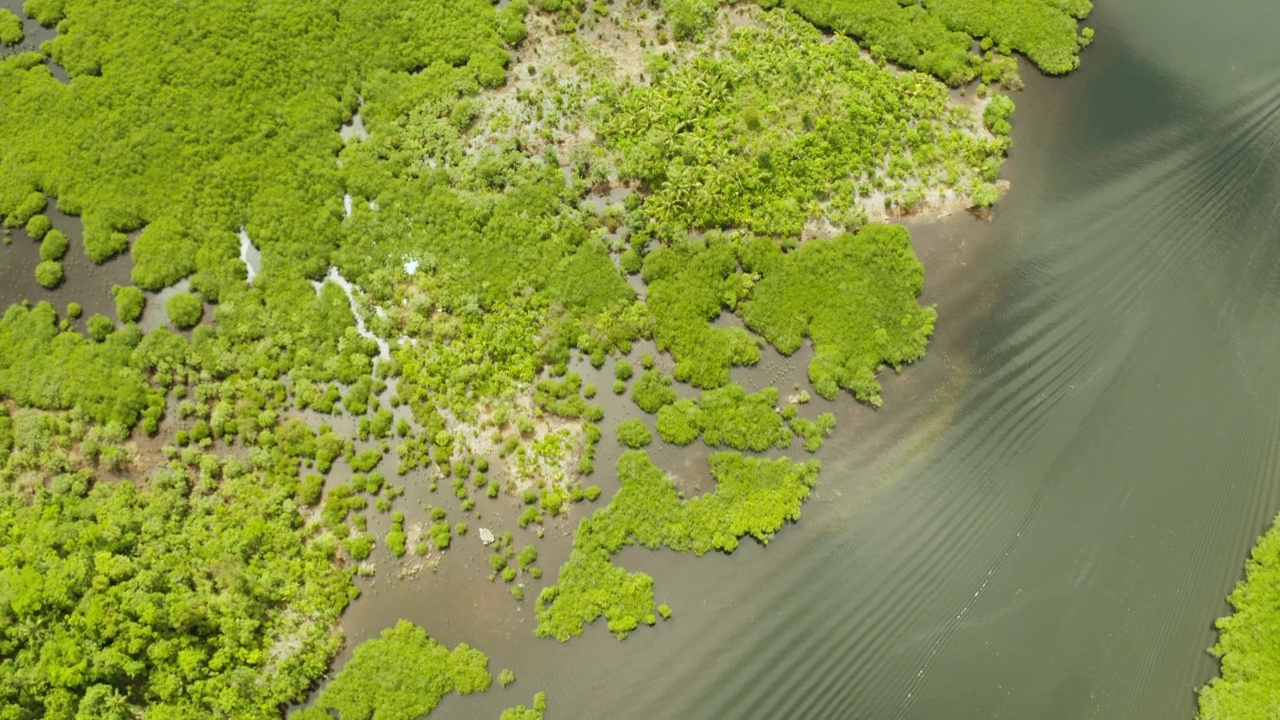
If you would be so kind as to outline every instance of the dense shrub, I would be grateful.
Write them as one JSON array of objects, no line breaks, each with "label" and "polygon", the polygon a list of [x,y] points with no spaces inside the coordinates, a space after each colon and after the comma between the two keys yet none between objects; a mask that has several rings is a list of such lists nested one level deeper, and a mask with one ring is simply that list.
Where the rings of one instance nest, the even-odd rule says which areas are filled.
[{"label": "dense shrub", "polygon": [[806,452],[815,452],[821,448],[824,439],[832,433],[836,425],[835,414],[827,412],[819,415],[815,422],[804,418],[795,417],[789,420],[789,426],[797,434],[801,436]]},{"label": "dense shrub", "polygon": [[742,316],[748,327],[760,333],[784,354],[795,353],[807,337],[814,343],[815,355],[807,371],[817,393],[832,400],[840,388],[850,390],[858,399],[878,407],[882,402],[876,374],[883,364],[896,368],[922,357],[937,315],[932,307],[921,307],[916,299],[923,286],[923,270],[911,247],[907,230],[902,226],[869,225],[856,235],[842,235],[829,240],[813,240],[786,254],[771,241],[758,239],[744,252],[743,263],[747,270],[763,276],[742,306]]},{"label": "dense shrub", "polygon": [[46,216],[41,214],[33,216],[27,221],[25,229],[30,237],[33,241],[40,242],[52,228],[52,224]]},{"label": "dense shrub", "polygon": [[790,432],[784,428],[782,419],[775,409],[778,395],[776,388],[767,388],[754,394],[747,394],[740,385],[731,384],[722,388],[704,392],[700,400],[697,415],[697,423],[706,444],[713,447],[726,446],[741,450],[761,452],[775,446],[781,448],[789,446],[792,438]]},{"label": "dense shrub", "polygon": [[671,378],[656,370],[645,370],[632,389],[631,399],[645,412],[651,414],[676,401],[678,397],[675,391],[671,386]]},{"label": "dense shrub", "polygon": [[1220,659],[1220,674],[1199,690],[1199,720],[1227,720],[1270,717],[1277,706],[1277,690],[1280,686],[1280,605],[1280,517],[1259,540],[1246,564],[1246,576],[1227,598],[1235,613],[1217,620],[1219,637],[1211,652]]},{"label": "dense shrub", "polygon": [[23,227],[35,216],[43,212],[47,206],[47,199],[44,194],[32,189],[24,194],[19,188],[10,186],[6,188],[11,193],[7,199],[11,204],[10,208],[0,205],[0,213],[8,212],[4,223],[5,227]]},{"label": "dense shrub", "polygon": [[702,432],[698,424],[698,404],[694,400],[684,399],[663,407],[658,412],[656,425],[659,435],[664,441],[680,446],[688,445],[697,439]]},{"label": "dense shrub", "polygon": [[164,218],[147,226],[133,243],[131,251],[133,262],[132,281],[143,290],[156,291],[173,284],[197,270],[198,245],[175,218]]},{"label": "dense shrub", "polygon": [[[638,209],[643,231],[670,242],[691,228],[743,229],[759,235],[800,237],[807,220],[823,216],[852,231],[862,224],[881,190],[892,206],[910,194],[948,187],[964,195],[975,178],[994,180],[1008,143],[984,134],[974,113],[955,108],[943,83],[920,73],[892,71],[865,60],[856,44],[839,36],[831,41],[791,12],[761,13],[756,26],[733,29],[726,40],[712,39],[701,52],[655,77],[652,83],[619,88],[600,124],[599,135],[617,154],[620,176],[640,182],[650,191]],[[956,68],[970,78],[977,68],[969,63],[968,36],[954,32]],[[727,289],[704,283],[699,288],[717,298]],[[892,0],[869,0],[908,14],[925,14],[902,9]]]},{"label": "dense shrub", "polygon": [[620,422],[616,428],[617,440],[624,447],[635,449],[649,445],[652,441],[652,433],[640,419],[630,418]]},{"label": "dense shrub", "polygon": [[[375,541],[361,512],[384,483],[372,473],[390,444],[357,452],[349,437],[295,419],[299,411],[355,414],[358,435],[389,440],[393,416],[377,397],[391,379],[416,423],[397,424],[400,473],[428,465],[457,476],[454,490],[468,511],[466,442],[449,431],[534,388],[537,412],[574,420],[601,417],[567,367],[578,349],[597,367],[648,337],[675,359],[675,379],[721,393],[683,402],[647,355],[633,396],[670,436],[754,449],[790,436],[764,405],[728,383],[730,368],[758,362],[758,339],[720,319],[755,302],[838,306],[828,317],[752,314],[767,337],[810,336],[825,360],[814,383],[866,389],[858,368],[896,362],[874,331],[908,311],[898,294],[862,289],[914,283],[916,266],[872,253],[843,268],[887,273],[836,285],[826,276],[809,295],[809,246],[772,254],[737,236],[683,232],[704,226],[791,236],[808,217],[862,197],[858,186],[891,171],[960,185],[994,181],[1004,139],[968,134],[969,120],[939,113],[942,88],[921,76],[874,69],[848,41],[829,41],[781,12],[726,39],[716,33],[645,86],[596,89],[602,142],[594,169],[577,163],[568,183],[557,158],[504,133],[482,135],[486,88],[503,82],[508,48],[526,37],[523,0],[500,10],[484,0],[338,0],[262,5],[249,14],[221,2],[27,0],[25,11],[58,33],[41,49],[75,80],[61,85],[35,52],[0,59],[0,216],[7,228],[28,227],[47,263],[66,255],[68,242],[43,216],[51,197],[83,223],[85,253],[99,263],[130,249],[134,285],[113,289],[120,328],[102,314],[87,319],[88,337],[66,330],[50,304],[10,308],[0,321],[0,397],[29,410],[0,410],[0,517],[0,671],[0,705],[17,717],[275,717],[315,685],[339,645],[338,615],[353,589],[343,562],[370,557]],[[651,579],[614,566],[610,557],[628,544],[731,552],[743,534],[765,541],[800,510],[817,465],[713,455],[716,491],[684,501],[642,454],[620,460],[621,492],[580,527],[559,582],[538,599],[539,632],[564,638],[603,614],[619,636],[656,619]],[[411,717],[429,711],[445,693],[489,687],[483,656],[464,647],[450,653],[403,623],[362,648],[302,717]],[[613,169],[643,186],[628,206],[629,247],[600,239],[582,202],[583,182],[605,182]],[[914,62],[948,79],[951,42],[918,18],[947,11],[953,24],[987,22],[954,0],[946,8],[866,7],[903,23],[897,36],[935,40]],[[157,433],[170,396],[179,398],[180,433],[161,440],[172,462],[147,465],[149,482],[130,483],[126,439],[134,428]],[[146,294],[185,278],[191,288],[165,304],[172,329],[139,330]],[[677,36],[695,38],[715,3],[667,0],[667,20]],[[519,523],[540,522],[578,497],[559,478],[536,494]],[[512,559],[509,535],[493,570],[514,581],[517,563],[537,578],[536,551]],[[991,31],[997,44],[1056,43],[1060,37],[1000,25]],[[415,551],[449,548],[453,533],[441,510]],[[325,493],[323,477],[338,457],[367,475]],[[239,253],[240,231],[251,235],[263,262],[251,285]],[[343,142],[336,129],[359,108],[370,138]],[[395,513],[384,542],[395,557],[407,551],[403,515]],[[571,29],[583,3],[538,0]],[[1005,72],[1000,51],[984,62],[965,60],[963,74]],[[614,263],[643,272],[648,286],[641,302]],[[843,8],[796,0],[802,12],[848,20]],[[826,426],[791,417],[790,425],[810,446]],[[599,428],[588,424],[580,472],[590,472]],[[995,102],[986,125],[1001,136],[1009,115]],[[543,441],[530,417],[514,421],[530,446]],[[876,58],[911,56],[897,44],[870,48]],[[392,487],[375,499],[384,513],[403,488]],[[238,446],[237,458],[201,454],[222,444]],[[87,433],[74,451],[61,427]],[[94,469],[118,473],[109,484],[93,481]],[[385,354],[368,332],[396,341]],[[618,363],[617,382],[631,379],[631,364]],[[1083,15],[1086,1],[1054,4]],[[549,366],[560,378],[533,385]]]},{"label": "dense shrub", "polygon": [[40,248],[40,255],[42,260],[47,261],[60,261],[65,255],[69,247],[69,241],[66,235],[60,231],[56,230],[50,230],[44,236]]},{"label": "dense shrub", "polygon": [[45,260],[36,265],[35,275],[38,283],[45,288],[52,289],[57,287],[63,281],[64,275],[63,268],[60,262],[53,260]]},{"label": "dense shrub", "polygon": [[[643,275],[648,285],[648,303],[654,315],[653,337],[659,349],[667,350],[676,361],[674,379],[702,388],[713,388],[728,382],[730,367],[755,365],[759,360],[759,350],[756,339],[739,327],[714,327],[710,324],[724,311],[727,290],[738,267],[735,249],[728,239],[713,235],[703,244],[692,242],[657,249],[647,256]],[[633,389],[633,397],[642,392],[641,386],[651,382],[652,378],[647,371]]]},{"label": "dense shrub", "polygon": [[101,314],[95,314],[86,320],[86,329],[89,337],[95,341],[102,342],[115,331],[115,324],[107,317]]},{"label": "dense shrub", "polygon": [[615,378],[620,381],[628,381],[634,376],[634,366],[628,361],[624,359],[619,359],[615,365]]},{"label": "dense shrub", "polygon": [[535,694],[531,708],[520,705],[504,710],[501,714],[499,720],[544,720],[547,703],[545,693],[541,691]]},{"label": "dense shrub", "polygon": [[0,8],[0,44],[9,45],[15,45],[24,39],[24,32],[21,18],[8,8]]},{"label": "dense shrub", "polygon": [[403,523],[393,523],[392,527],[388,534],[386,540],[388,550],[393,556],[398,558],[403,556],[407,550],[407,536],[403,528]]},{"label": "dense shrub", "polygon": [[115,299],[117,315],[121,322],[136,322],[141,318],[146,302],[146,294],[140,289],[133,286],[121,286],[117,285],[112,287],[112,293]]},{"label": "dense shrub", "polygon": [[305,478],[299,487],[299,499],[302,504],[309,506],[314,506],[318,504],[321,498],[324,482],[323,476],[311,474]]},{"label": "dense shrub", "polygon": [[1078,51],[1083,43],[1077,39],[1075,18],[1085,17],[1093,9],[1089,0],[1072,0],[1050,3],[1002,0],[936,0],[925,5],[882,0],[785,0],[785,4],[816,25],[856,37],[876,55],[907,67],[930,73],[954,85],[974,79],[977,70],[969,52],[975,37],[990,37],[1006,48],[1025,53],[1041,70],[1053,74],[1069,72],[1078,65]]},{"label": "dense shrub", "polygon": [[448,693],[457,692],[464,695],[488,690],[492,683],[487,655],[462,643],[451,651],[433,639],[422,628],[402,619],[394,627],[383,631],[379,638],[367,641],[356,648],[352,658],[325,687],[310,710],[292,713],[290,717],[296,720],[330,717],[323,711],[334,710],[344,719],[376,717],[380,720],[412,720],[431,712]]},{"label": "dense shrub", "polygon": [[663,547],[699,555],[715,550],[732,552],[746,534],[766,544],[785,522],[798,520],[801,506],[816,483],[819,466],[815,460],[800,465],[788,459],[764,460],[727,452],[712,454],[710,463],[716,491],[681,501],[673,482],[640,451],[626,451],[618,460],[618,475],[622,488],[610,504],[579,524],[570,558],[560,569],[557,584],[544,589],[537,600],[537,635],[564,641],[583,632],[583,627],[604,615],[610,631],[622,639],[639,625],[656,623],[652,577],[627,571],[609,560],[625,546],[636,544],[652,549]]},{"label": "dense shrub", "polygon": [[726,446],[741,450],[761,452],[773,447],[786,448],[791,444],[792,436],[776,409],[778,394],[776,388],[768,388],[750,395],[738,384],[731,384],[722,388],[705,391],[698,402],[682,400],[662,408],[658,414],[657,426],[660,436],[667,442],[678,445],[688,445],[702,435],[706,444],[713,447]]},{"label": "dense shrub", "polygon": [[550,515],[559,515],[564,506],[565,498],[559,492],[552,490],[545,490],[540,495],[539,502],[539,506]]},{"label": "dense shrub", "polygon": [[166,303],[165,308],[170,321],[179,329],[190,329],[199,323],[203,315],[203,304],[199,298],[190,293],[179,292],[171,296]]},{"label": "dense shrub", "polygon": [[[91,471],[77,472],[26,497],[5,487],[0,493],[0,582],[7,589],[3,607],[9,621],[0,624],[0,641],[6,649],[6,662],[0,665],[0,705],[10,717],[72,717],[62,709],[78,707],[83,717],[122,718],[153,714],[171,717],[278,717],[278,706],[299,700],[337,649],[340,637],[334,630],[350,586],[347,574],[333,565],[329,554],[310,540],[290,507],[292,490],[256,474],[243,474],[234,461],[202,460],[203,470],[162,468],[144,488],[127,481],[93,482]],[[24,463],[39,455],[51,456],[58,431],[48,424],[38,432],[21,431],[13,460]],[[202,472],[221,478],[217,493],[192,492]],[[287,656],[272,657],[282,641],[293,649]],[[226,583],[233,566],[236,582]]]},{"label": "dense shrub", "polygon": [[983,118],[985,127],[995,135],[1007,135],[1010,131],[1009,119],[1015,109],[1013,101],[1007,96],[997,95],[991,98],[984,109]]},{"label": "dense shrub", "polygon": [[671,25],[675,38],[679,40],[688,39],[698,36],[710,23],[717,7],[717,0],[662,0],[662,11]]}]

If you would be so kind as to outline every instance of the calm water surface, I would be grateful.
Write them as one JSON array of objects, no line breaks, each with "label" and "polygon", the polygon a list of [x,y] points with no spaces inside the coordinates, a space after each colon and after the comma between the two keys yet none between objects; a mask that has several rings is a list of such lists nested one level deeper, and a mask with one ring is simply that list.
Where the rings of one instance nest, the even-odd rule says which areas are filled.
[{"label": "calm water surface", "polygon": [[[799,525],[786,527],[766,549],[747,542],[732,557],[626,551],[617,562],[655,575],[658,600],[672,605],[676,618],[618,643],[598,624],[567,645],[533,638],[532,603],[517,611],[504,586],[485,583],[486,553],[473,536],[458,540],[438,571],[396,583],[382,571],[343,619],[353,645],[405,616],[444,641],[473,643],[519,675],[515,686],[472,698],[449,697],[436,713],[445,718],[489,717],[546,689],[555,718],[1051,718],[1190,718],[1196,689],[1215,673],[1212,626],[1255,538],[1280,508],[1280,225],[1277,221],[1280,129],[1280,6],[1255,0],[1208,3],[1103,0],[1089,23],[1099,31],[1077,74],[1050,81],[1027,69],[1028,89],[1019,95],[1014,154],[1004,174],[1014,185],[991,223],[964,217],[912,229],[927,272],[926,301],[939,305],[939,327],[926,360],[886,380],[885,407],[876,413],[843,399],[834,405],[841,424],[822,452],[822,483]],[[736,378],[757,387],[802,379],[805,359],[767,356],[764,365]],[[707,485],[704,455],[658,452],[655,458],[684,483]],[[540,563],[550,572],[565,559],[571,524],[549,527]],[[31,249],[0,248],[6,285],[32,272]],[[106,275],[64,300],[101,301]],[[613,456],[601,452],[596,477],[610,494]],[[481,501],[487,524],[507,512]],[[78,266],[68,266],[68,289],[80,288]],[[609,406],[608,437],[625,403]],[[409,500],[439,503],[411,486]]]}]

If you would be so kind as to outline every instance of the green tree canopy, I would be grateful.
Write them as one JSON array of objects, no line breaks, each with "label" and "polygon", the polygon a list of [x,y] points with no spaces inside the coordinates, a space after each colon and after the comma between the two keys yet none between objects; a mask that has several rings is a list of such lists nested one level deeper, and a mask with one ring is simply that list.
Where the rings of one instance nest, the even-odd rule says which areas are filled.
[{"label": "green tree canopy", "polygon": [[117,315],[121,322],[136,322],[141,318],[146,302],[146,294],[140,289],[133,286],[117,286],[112,287],[112,294],[115,299]]},{"label": "green tree canopy", "polygon": [[[314,709],[335,710],[343,720],[413,720],[432,711],[446,694],[455,691],[463,695],[488,690],[492,682],[486,654],[461,643],[451,651],[433,639],[422,628],[402,619],[394,627],[383,631],[379,638],[368,641],[357,647],[352,658],[334,677],[315,701]],[[311,716],[296,712],[292,717],[298,719]],[[326,715],[312,713],[317,719]]]},{"label": "green tree canopy", "polygon": [[0,8],[0,44],[9,45],[15,45],[24,39],[24,32],[21,18],[10,10],[6,8]]},{"label": "green tree canopy", "polygon": [[1273,716],[1280,703],[1280,568],[1280,517],[1259,540],[1246,563],[1246,576],[1227,598],[1235,613],[1217,620],[1219,637],[1211,652],[1220,659],[1220,674],[1199,690],[1199,720],[1260,720]]},{"label": "green tree canopy", "polygon": [[57,230],[49,230],[43,237],[40,248],[40,255],[42,260],[47,261],[60,261],[66,253],[69,248],[69,240],[65,234]]},{"label": "green tree canopy", "polygon": [[200,298],[190,293],[180,292],[171,296],[167,301],[165,307],[168,317],[173,324],[180,329],[190,329],[199,323],[203,314],[203,304]]},{"label": "green tree canopy", "polygon": [[840,388],[848,389],[860,400],[878,406],[881,402],[876,374],[883,364],[896,368],[922,357],[937,315],[932,307],[921,307],[916,299],[923,287],[923,268],[912,250],[907,229],[894,225],[869,225],[856,235],[845,234],[829,240],[813,240],[786,254],[772,241],[756,240],[743,251],[743,268],[762,277],[741,309],[746,326],[760,333],[784,354],[793,354],[807,337],[814,343],[815,355],[809,366],[809,378],[820,395],[832,400]]},{"label": "green tree canopy", "polygon": [[37,264],[35,271],[35,275],[38,283],[45,288],[52,289],[60,285],[64,277],[64,272],[61,263],[54,260],[45,260]]},{"label": "green tree canopy", "polygon": [[616,430],[618,442],[625,447],[635,449],[649,445],[652,441],[652,434],[644,422],[636,418],[630,418],[620,422]]}]

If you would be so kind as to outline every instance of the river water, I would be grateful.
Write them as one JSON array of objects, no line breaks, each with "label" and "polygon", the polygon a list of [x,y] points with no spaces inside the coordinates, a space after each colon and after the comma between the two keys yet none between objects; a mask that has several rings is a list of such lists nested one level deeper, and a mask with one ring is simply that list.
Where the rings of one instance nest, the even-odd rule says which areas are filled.
[{"label": "river water", "polygon": [[[938,305],[939,326],[926,360],[885,381],[885,407],[875,412],[844,399],[832,405],[841,423],[822,451],[821,483],[798,525],[786,527],[766,549],[748,541],[732,556],[694,557],[627,550],[616,561],[654,575],[658,601],[671,604],[676,617],[618,643],[598,624],[566,645],[534,638],[531,601],[519,610],[502,585],[483,582],[487,555],[474,537],[459,538],[436,572],[393,583],[390,571],[362,582],[365,592],[343,619],[352,645],[405,617],[447,643],[470,642],[519,675],[515,686],[472,698],[448,697],[436,713],[445,718],[488,717],[545,689],[556,718],[948,718],[1191,718],[1196,689],[1215,673],[1213,624],[1255,538],[1280,508],[1280,224],[1278,220],[1280,116],[1280,6],[1260,0],[1104,2],[1090,20],[1098,35],[1076,74],[1049,80],[1026,68],[1006,177],[1013,185],[989,223],[964,216],[912,229],[926,271],[925,301]],[[763,367],[735,377],[755,387],[803,378],[804,359],[767,356]],[[549,527],[540,562],[550,576],[566,556],[570,523]],[[696,475],[705,455],[659,452],[655,458],[673,473]],[[616,488],[607,441],[595,465],[607,497]],[[0,248],[0,265],[35,264],[17,236],[13,248]],[[81,302],[99,302],[113,277],[100,279]],[[609,404],[607,437],[626,402]],[[611,378],[590,377],[607,397]],[[487,522],[500,519],[481,499]]]}]

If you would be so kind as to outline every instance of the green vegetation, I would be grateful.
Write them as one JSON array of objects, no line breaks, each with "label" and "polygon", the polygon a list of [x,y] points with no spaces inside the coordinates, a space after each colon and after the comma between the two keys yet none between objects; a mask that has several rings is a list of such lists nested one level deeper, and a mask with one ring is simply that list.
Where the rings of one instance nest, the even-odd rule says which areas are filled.
[{"label": "green vegetation", "polygon": [[615,365],[615,378],[619,381],[625,382],[631,379],[634,374],[634,366],[628,361],[620,358]]},{"label": "green vegetation", "polygon": [[520,552],[518,556],[518,560],[521,570],[529,569],[537,561],[538,553],[535,547],[531,545],[526,545]]},{"label": "green vegetation", "polygon": [[576,373],[568,373],[562,380],[548,379],[540,381],[536,384],[534,400],[538,407],[553,415],[569,419],[582,417],[587,411],[586,401],[580,393],[582,389],[581,377]]},{"label": "green vegetation", "polygon": [[[649,303],[657,315],[653,338],[676,358],[676,379],[709,389],[726,384],[731,365],[755,364],[759,357],[756,340],[740,327],[713,327],[707,323],[725,309],[739,309],[747,328],[756,331],[786,355],[794,353],[808,336],[818,350],[808,372],[818,394],[832,400],[840,387],[850,390],[861,400],[877,406],[880,402],[876,372],[885,364],[896,368],[921,358],[936,316],[932,308],[921,308],[916,300],[923,284],[923,269],[912,251],[907,231],[900,226],[869,225],[856,234],[811,240],[788,252],[770,239],[733,240],[709,234],[701,246],[691,242],[675,248],[658,248],[645,261],[645,275],[650,285]],[[678,399],[661,374],[648,369],[632,387],[632,396],[644,411],[653,413]]]},{"label": "green vegetation", "polygon": [[633,449],[645,447],[652,442],[652,433],[640,419],[630,418],[620,422],[616,429],[617,439],[620,445]]},{"label": "green vegetation", "polygon": [[294,490],[279,477],[246,470],[236,458],[192,457],[193,464],[175,461],[157,471],[146,484],[94,481],[94,474],[127,469],[131,463],[120,424],[91,425],[82,414],[0,410],[0,480],[8,489],[24,483],[25,494],[6,490],[0,497],[0,585],[0,644],[7,660],[0,665],[0,703],[6,717],[132,717],[131,710],[145,708],[157,717],[209,717],[220,713],[247,718],[278,717],[277,706],[300,699],[339,646],[340,636],[332,630],[348,598],[348,577],[333,564],[333,549],[293,522],[297,515],[287,509]]},{"label": "green vegetation", "polygon": [[64,277],[64,273],[61,263],[55,260],[44,260],[37,265],[35,271],[35,275],[38,283],[45,288],[52,289],[58,286],[62,281]]},{"label": "green vegetation", "polygon": [[394,627],[383,631],[379,638],[367,641],[356,648],[353,657],[336,675],[320,694],[311,708],[290,714],[294,720],[318,720],[329,717],[324,711],[335,710],[341,720],[412,720],[432,711],[447,693],[454,692],[464,695],[488,690],[492,682],[486,654],[461,643],[451,651],[433,639],[422,628],[402,619]]},{"label": "green vegetation", "polygon": [[978,180],[995,181],[1007,144],[982,132],[972,113],[950,105],[945,85],[923,74],[887,70],[860,57],[858,46],[847,40],[826,41],[817,29],[790,13],[779,11],[760,15],[764,28],[736,28],[725,42],[709,42],[690,58],[657,75],[651,85],[637,85],[623,92],[601,122],[600,136],[619,153],[619,177],[637,180],[652,190],[640,210],[658,237],[672,237],[686,228],[739,228],[763,235],[799,237],[806,222],[826,215],[839,225],[855,231],[881,196],[908,213],[930,193],[951,187],[965,196]]},{"label": "green vegetation", "polygon": [[705,444],[714,447],[726,446],[741,450],[761,452],[773,447],[788,448],[792,441],[792,434],[776,410],[778,395],[776,388],[768,388],[750,395],[739,385],[731,384],[722,388],[703,392],[700,401],[682,400],[659,409],[657,424],[659,433],[665,441],[681,446],[690,444],[702,434]]},{"label": "green vegetation", "polygon": [[52,229],[51,221],[44,215],[35,215],[28,220],[26,224],[26,230],[31,239],[36,242],[41,242]]},{"label": "green vegetation", "polygon": [[611,562],[611,557],[632,543],[652,549],[663,547],[699,555],[715,550],[734,552],[741,537],[749,535],[765,545],[786,522],[800,519],[800,507],[816,483],[819,467],[817,460],[799,464],[788,459],[764,460],[727,452],[714,453],[709,460],[716,490],[682,501],[672,481],[641,451],[627,451],[619,458],[617,472],[622,488],[609,505],[583,520],[575,534],[571,557],[560,569],[557,584],[544,589],[537,600],[537,635],[565,641],[582,633],[584,626],[604,616],[612,633],[623,639],[640,624],[656,623],[652,577],[627,571]]},{"label": "green vegetation", "polygon": [[179,329],[190,329],[199,323],[203,315],[203,304],[199,298],[192,294],[180,292],[171,296],[166,303],[165,308],[170,321]]},{"label": "green vegetation", "polygon": [[1246,577],[1227,598],[1235,613],[1217,620],[1219,638],[1211,652],[1221,660],[1220,674],[1199,691],[1199,720],[1260,720],[1274,716],[1276,708],[1280,706],[1280,517],[1274,524],[1259,540],[1246,564]]},{"label": "green vegetation", "polygon": [[69,241],[66,235],[60,231],[56,230],[50,230],[44,236],[40,248],[40,256],[43,261],[61,261],[69,248]]},{"label": "green vegetation", "polygon": [[983,123],[986,128],[998,137],[1007,137],[1011,131],[1011,125],[1009,121],[1015,108],[1013,101],[1006,95],[996,95],[989,100],[983,112]]},{"label": "green vegetation", "polygon": [[158,402],[141,378],[129,373],[118,373],[118,369],[129,365],[139,338],[131,333],[114,334],[102,343],[92,342],[77,333],[59,331],[57,313],[49,303],[41,303],[29,310],[19,305],[11,306],[0,321],[0,381],[0,394],[23,405],[51,409],[79,409],[86,417],[104,425],[114,422],[122,428],[132,428],[149,405]]},{"label": "green vegetation", "polygon": [[532,707],[526,707],[522,705],[504,710],[499,720],[543,720],[547,705],[545,692],[538,691],[533,698]]},{"label": "green vegetation", "polygon": [[12,206],[8,213],[4,223],[5,227],[22,227],[34,217],[44,211],[47,206],[47,199],[44,194],[33,189],[27,191],[19,190],[12,195],[8,199]]},{"label": "green vegetation", "polygon": [[[10,56],[0,66],[1,110],[0,212],[14,222],[43,210],[43,204],[31,211],[26,198],[38,186],[58,196],[63,210],[84,216],[86,250],[99,261],[127,248],[126,231],[155,227],[184,228],[137,248],[134,260],[142,267],[194,263],[193,287],[213,297],[243,276],[243,265],[237,269],[235,231],[243,223],[263,250],[265,264],[279,263],[316,279],[323,273],[331,238],[339,236],[340,212],[323,212],[340,202],[339,170],[331,159],[341,143],[334,129],[356,107],[356,87],[377,75],[402,94],[411,69],[438,64],[473,82],[500,83],[506,58],[489,4],[469,1],[446,7],[421,1],[287,4],[246,15],[218,2],[178,10],[136,0],[106,6],[84,0],[28,4],[46,25],[68,20],[48,50],[73,78],[99,77],[97,83],[61,85],[32,53]],[[296,29],[330,27],[323,35]],[[127,98],[149,98],[152,102],[122,102]]]},{"label": "green vegetation", "polygon": [[24,39],[24,33],[21,18],[10,10],[6,8],[0,8],[0,44],[9,45],[15,45]]},{"label": "green vegetation", "polygon": [[196,256],[198,252],[198,245],[173,218],[164,218],[147,226],[133,243],[131,252],[134,263],[132,279],[137,286],[147,291],[157,291],[187,277],[196,270]]},{"label": "green vegetation", "polygon": [[498,682],[504,689],[516,681],[515,673],[509,669],[504,668],[498,675]]},{"label": "green vegetation", "polygon": [[[966,82],[981,74],[984,78],[996,77],[1009,84],[1017,78],[1008,55],[1010,51],[1022,52],[1046,74],[1063,74],[1078,67],[1078,52],[1093,35],[1087,31],[1078,37],[1076,19],[1086,17],[1092,10],[1091,0],[1066,0],[1062,2],[1020,2],[1016,0],[941,0],[922,5],[882,0],[786,0],[785,4],[816,25],[854,37],[870,48],[872,55],[934,75],[954,85]],[[981,58],[969,52],[977,37],[990,38],[999,53],[986,52]]]},{"label": "green vegetation", "polygon": [[401,557],[407,552],[407,536],[404,530],[404,517],[402,513],[397,512],[393,516],[391,528],[386,537],[386,546],[393,556],[397,557]]},{"label": "green vegetation", "polygon": [[743,252],[744,269],[762,276],[750,298],[743,302],[742,313],[746,326],[760,333],[783,354],[795,353],[807,336],[814,344],[815,356],[809,365],[808,376],[818,394],[832,400],[840,388],[851,390],[857,398],[876,407],[882,403],[876,372],[884,364],[897,368],[922,357],[936,319],[935,310],[920,307],[916,299],[923,286],[923,269],[912,250],[906,229],[899,226],[873,225],[856,234],[812,241],[784,254],[773,242],[754,240]]},{"label": "green vegetation", "polygon": [[676,401],[678,397],[675,391],[671,386],[672,379],[656,370],[645,370],[633,387],[631,397],[644,412],[652,414],[658,411],[663,407]]},{"label": "green vegetation", "polygon": [[660,408],[658,412],[656,426],[660,437],[666,442],[681,446],[686,446],[697,440],[701,433],[701,428],[698,422],[698,403],[692,400],[684,399]]},{"label": "green vegetation", "polygon": [[[734,244],[720,234],[711,234],[701,243],[693,240],[672,246],[657,248],[645,258],[644,277],[648,287],[648,303],[655,317],[653,336],[658,348],[669,352],[676,361],[674,372],[675,379],[702,388],[716,387],[728,382],[730,366],[755,365],[759,360],[758,341],[740,327],[714,327],[708,324],[720,315],[728,299],[731,308],[744,289]],[[646,412],[656,412],[655,402],[668,397],[674,402],[674,391],[653,396],[653,400],[641,400],[654,391],[655,370],[646,370],[632,389],[633,396]]]},{"label": "green vegetation", "polygon": [[801,437],[805,448],[810,453],[817,452],[821,447],[825,438],[829,436],[834,430],[836,423],[834,413],[827,412],[819,415],[815,422],[804,418],[794,417],[789,420],[790,429]]},{"label": "green vegetation", "polygon": [[95,314],[86,321],[86,329],[89,337],[97,342],[104,342],[111,334],[115,332],[115,324],[107,317],[101,314]]}]

